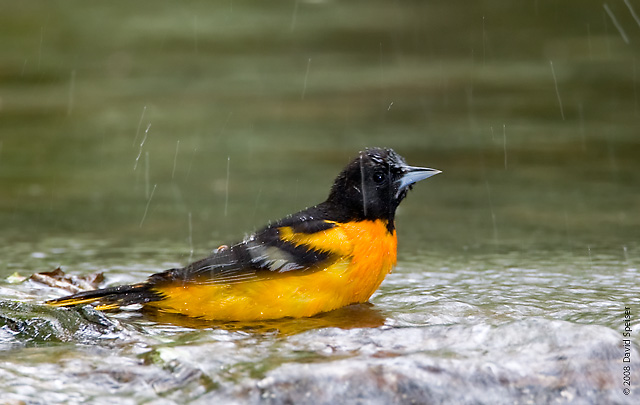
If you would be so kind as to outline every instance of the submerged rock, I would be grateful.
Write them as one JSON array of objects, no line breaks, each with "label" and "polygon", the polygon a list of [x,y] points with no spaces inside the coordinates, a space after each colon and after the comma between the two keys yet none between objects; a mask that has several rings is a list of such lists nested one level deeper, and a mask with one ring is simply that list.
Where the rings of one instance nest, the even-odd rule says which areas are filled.
[{"label": "submerged rock", "polygon": [[27,303],[5,300],[0,300],[0,351],[19,345],[41,343],[64,342],[73,342],[84,343],[107,338],[123,330],[117,321],[110,319],[102,313],[87,307],[70,310],[62,310],[44,305]]},{"label": "submerged rock", "polygon": [[[223,387],[200,398],[201,403],[226,402],[284,404],[325,404],[348,403],[385,404],[437,404],[446,403],[469,404],[556,403],[640,403],[640,387],[635,383],[628,397],[622,393],[622,336],[607,327],[574,324],[566,322],[535,319],[493,327],[485,325],[467,327],[460,325],[402,329],[372,329],[350,330],[326,329],[323,333],[303,334],[291,338],[288,342],[302,350],[311,350],[320,356],[316,362],[307,364],[286,363],[267,372],[263,379],[243,381],[240,385]],[[633,347],[632,357],[637,359],[638,347]]]}]

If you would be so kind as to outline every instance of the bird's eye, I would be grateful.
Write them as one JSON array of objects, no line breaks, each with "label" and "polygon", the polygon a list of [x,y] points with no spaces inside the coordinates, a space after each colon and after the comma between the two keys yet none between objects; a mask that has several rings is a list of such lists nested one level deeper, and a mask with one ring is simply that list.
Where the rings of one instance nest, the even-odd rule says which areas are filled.
[{"label": "bird's eye", "polygon": [[383,172],[375,172],[373,175],[373,179],[375,183],[379,184],[383,183],[386,179],[386,174]]}]

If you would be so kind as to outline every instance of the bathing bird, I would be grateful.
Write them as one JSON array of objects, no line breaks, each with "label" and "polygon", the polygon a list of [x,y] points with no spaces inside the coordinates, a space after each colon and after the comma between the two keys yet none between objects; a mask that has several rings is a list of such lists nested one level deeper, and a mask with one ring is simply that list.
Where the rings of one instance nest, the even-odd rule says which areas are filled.
[{"label": "bathing bird", "polygon": [[181,268],[172,269],[152,275],[144,282],[83,292],[47,301],[49,305],[63,307],[92,304],[99,310],[110,310],[133,304],[142,304],[144,308],[206,320],[225,321],[247,321],[276,319],[286,317],[308,317],[356,303],[366,303],[397,262],[396,210],[414,184],[442,172],[436,169],[410,166],[399,154],[388,148],[369,148],[359,153],[337,176],[325,201],[274,222],[236,243],[222,246],[207,257]]}]

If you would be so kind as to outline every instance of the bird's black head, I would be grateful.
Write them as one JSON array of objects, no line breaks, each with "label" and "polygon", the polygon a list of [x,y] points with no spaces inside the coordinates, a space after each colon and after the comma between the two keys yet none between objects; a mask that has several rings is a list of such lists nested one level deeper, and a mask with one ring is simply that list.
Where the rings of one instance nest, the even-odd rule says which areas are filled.
[{"label": "bird's black head", "polygon": [[373,220],[377,219],[388,220],[388,228],[392,231],[396,209],[414,183],[440,173],[440,171],[434,169],[409,166],[403,158],[391,149],[371,148],[363,151],[339,174],[332,187],[327,203],[344,213],[349,219],[361,220],[368,219]]}]

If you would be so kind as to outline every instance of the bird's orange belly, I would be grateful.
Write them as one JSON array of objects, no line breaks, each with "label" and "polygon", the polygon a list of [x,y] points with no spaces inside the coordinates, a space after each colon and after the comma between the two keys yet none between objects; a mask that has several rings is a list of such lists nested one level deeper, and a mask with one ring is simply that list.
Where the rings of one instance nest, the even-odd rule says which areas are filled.
[{"label": "bird's orange belly", "polygon": [[350,242],[350,254],[339,259],[326,268],[312,272],[292,275],[285,273],[278,274],[271,277],[230,284],[199,284],[187,282],[181,285],[158,286],[157,291],[166,297],[159,301],[151,302],[145,305],[163,312],[174,313],[210,320],[233,321],[244,321],[274,319],[285,317],[306,317],[332,310],[354,303],[366,302],[379,286],[385,277],[392,269],[396,261],[397,238],[395,232],[389,233],[384,222],[378,220],[344,224],[340,225]]}]

